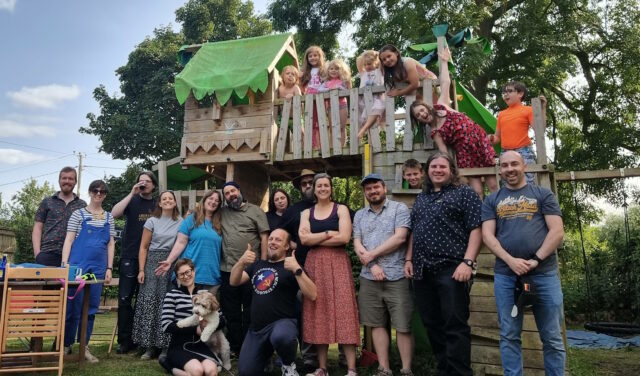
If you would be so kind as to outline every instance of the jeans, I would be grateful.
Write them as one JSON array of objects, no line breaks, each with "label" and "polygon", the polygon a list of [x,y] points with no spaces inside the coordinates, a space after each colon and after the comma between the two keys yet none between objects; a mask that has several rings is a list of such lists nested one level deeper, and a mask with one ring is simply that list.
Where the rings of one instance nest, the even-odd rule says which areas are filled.
[{"label": "jeans", "polygon": [[294,362],[297,350],[297,320],[290,318],[283,318],[272,323],[257,331],[249,330],[244,340],[240,353],[238,364],[238,374],[241,376],[245,375],[250,376],[261,375],[265,366],[275,350],[277,354],[282,360],[282,364],[289,366]]},{"label": "jeans", "polygon": [[[526,164],[528,165],[537,163],[537,158],[532,146],[531,145],[523,147],[516,149],[502,149],[501,154],[509,150],[517,152],[522,156]],[[531,184],[535,184],[534,173],[525,173],[526,177],[527,183]]]},{"label": "jeans", "polygon": [[[564,375],[566,354],[562,334],[562,322],[563,298],[560,281],[556,270],[531,276],[536,296],[533,306],[533,312],[543,347],[544,366],[546,375]],[[514,318],[510,316],[514,302],[514,292],[516,280],[516,275],[512,276],[500,274],[495,274],[494,283],[494,289],[500,327],[500,350],[504,372],[504,376],[517,375],[523,375],[523,365],[521,343],[521,337],[523,318],[522,311]]]},{"label": "jeans", "polygon": [[132,301],[137,292],[139,283],[137,279],[138,271],[138,259],[121,259],[119,267],[120,273],[118,295],[118,344],[132,345],[132,333],[134,317],[134,309],[132,305]]},{"label": "jeans", "polygon": [[433,352],[438,364],[438,375],[442,376],[457,375],[472,375],[470,364],[471,341],[470,336],[470,328],[468,324],[469,314],[469,302],[470,282],[459,282],[451,278],[457,265],[452,265],[444,268],[435,273],[424,270],[422,280],[414,280],[414,290],[415,304],[426,328]]},{"label": "jeans", "polygon": [[241,349],[243,340],[247,333],[250,322],[252,288],[250,283],[246,283],[240,286],[233,287],[229,284],[230,272],[221,272],[222,283],[220,289],[220,302],[221,308],[227,322],[227,337],[232,352],[239,353]]}]

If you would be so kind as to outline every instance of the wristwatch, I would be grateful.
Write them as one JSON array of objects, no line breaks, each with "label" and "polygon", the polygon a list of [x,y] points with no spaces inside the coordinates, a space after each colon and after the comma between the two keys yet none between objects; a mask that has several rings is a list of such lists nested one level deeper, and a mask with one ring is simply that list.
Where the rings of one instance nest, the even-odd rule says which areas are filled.
[{"label": "wristwatch", "polygon": [[464,263],[471,268],[472,268],[473,271],[475,271],[477,267],[477,262],[470,259],[463,259],[463,263]]},{"label": "wristwatch", "polygon": [[302,268],[298,268],[295,272],[295,275],[298,276],[302,275],[303,271],[303,269]]},{"label": "wristwatch", "polygon": [[543,263],[543,260],[538,257],[536,253],[535,253],[531,256],[531,260],[532,259],[538,262],[539,265]]}]

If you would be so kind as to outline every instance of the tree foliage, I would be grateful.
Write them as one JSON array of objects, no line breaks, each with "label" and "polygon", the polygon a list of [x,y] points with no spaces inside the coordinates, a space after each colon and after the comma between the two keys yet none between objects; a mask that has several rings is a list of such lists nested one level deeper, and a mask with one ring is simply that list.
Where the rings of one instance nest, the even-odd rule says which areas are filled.
[{"label": "tree foliage", "polygon": [[52,195],[55,191],[53,187],[46,181],[41,187],[35,179],[30,179],[13,197],[8,209],[9,213],[9,219],[8,223],[11,229],[15,233],[16,239],[16,251],[14,257],[14,262],[18,263],[34,261],[33,250],[31,235],[36,212],[42,200],[46,197]]},{"label": "tree foliage", "polygon": [[140,159],[146,164],[175,157],[179,154],[183,129],[184,109],[176,100],[174,89],[174,78],[182,69],[177,59],[178,49],[185,44],[249,37],[271,33],[271,23],[262,17],[255,15],[252,1],[243,2],[239,0],[191,0],[176,11],[176,20],[183,25],[181,33],[175,33],[170,26],[155,29],[152,37],[148,37],[135,48],[128,58],[127,64],[115,70],[121,83],[119,95],[110,95],[102,84],[94,90],[94,97],[100,107],[99,114],[88,113],[88,126],[80,128],[80,132],[97,135],[101,141],[101,150],[119,159]]}]

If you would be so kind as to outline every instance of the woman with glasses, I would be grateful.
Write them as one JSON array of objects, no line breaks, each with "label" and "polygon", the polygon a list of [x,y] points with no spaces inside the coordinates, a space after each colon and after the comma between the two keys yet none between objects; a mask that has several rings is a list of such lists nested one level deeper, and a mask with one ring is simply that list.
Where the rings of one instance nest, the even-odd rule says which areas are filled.
[{"label": "woman with glasses", "polygon": [[152,217],[145,222],[139,252],[139,266],[138,281],[141,287],[137,296],[133,327],[133,342],[146,349],[140,359],[145,360],[153,358],[162,350],[162,357],[166,356],[166,351],[171,336],[163,332],[160,326],[161,308],[163,299],[167,291],[170,280],[168,275],[156,276],[154,271],[159,262],[167,258],[175,242],[179,227],[182,222],[174,193],[170,190],[161,194],[158,200],[157,205]]},{"label": "woman with glasses", "polygon": [[[92,273],[97,278],[111,282],[114,251],[114,240],[115,230],[113,216],[101,207],[108,191],[105,181],[95,180],[89,186],[90,203],[85,207],[73,212],[68,222],[67,233],[62,252],[62,266],[69,264],[81,268],[83,273]],[[64,344],[64,353],[69,354],[76,337],[80,339],[79,326],[83,301],[83,289],[80,289],[73,300],[69,300],[67,305]],[[99,306],[102,289],[102,284],[96,284],[90,286],[89,317],[88,315],[86,342],[89,343],[95,320],[95,315]],[[99,360],[85,348],[85,359],[91,363],[95,363]],[[70,291],[70,297],[76,293]]]},{"label": "woman with glasses", "polygon": [[[441,71],[439,79],[440,85],[440,95],[437,104],[431,106],[421,101],[414,102],[409,109],[413,122],[429,125],[431,132],[431,136],[441,153],[448,153],[448,147],[455,149],[456,165],[460,168],[491,167],[495,165],[496,154],[490,142],[484,129],[464,114],[450,107],[451,101],[449,94],[450,79],[448,69],[448,62],[450,58],[450,51],[445,48],[439,55]],[[476,193],[482,198],[484,191],[481,178],[468,176],[467,180]],[[495,175],[485,175],[484,180],[490,192],[497,192],[498,184]]]},{"label": "woman with glasses", "polygon": [[195,282],[215,295],[221,283],[220,263],[221,247],[222,243],[219,212],[222,202],[222,196],[219,191],[213,190],[205,193],[199,204],[194,208],[193,213],[186,217],[179,227],[177,238],[169,255],[164,261],[160,261],[155,271],[156,275],[165,275],[169,270],[173,262],[180,257],[192,260],[197,267],[198,272],[195,276]]},{"label": "woman with glasses", "polygon": [[200,341],[201,326],[178,328],[177,322],[192,315],[193,304],[192,297],[202,287],[195,283],[196,268],[192,260],[182,258],[177,261],[174,268],[178,287],[171,290],[165,295],[162,307],[162,315],[161,322],[164,332],[171,335],[171,340],[168,348],[166,360],[160,363],[174,375],[202,375],[213,376],[218,374],[217,364],[209,358],[215,357],[205,342]]}]

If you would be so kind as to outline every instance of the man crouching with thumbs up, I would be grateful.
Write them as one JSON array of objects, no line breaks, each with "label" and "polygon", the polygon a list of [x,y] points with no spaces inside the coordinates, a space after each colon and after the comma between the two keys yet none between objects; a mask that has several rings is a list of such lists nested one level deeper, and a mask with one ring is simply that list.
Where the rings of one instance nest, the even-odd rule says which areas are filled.
[{"label": "man crouching with thumbs up", "polygon": [[240,376],[262,374],[263,370],[274,350],[282,360],[282,375],[287,376],[297,376],[295,361],[297,346],[296,296],[298,289],[309,299],[316,300],[316,286],[296,261],[295,251],[287,258],[287,254],[290,248],[290,235],[286,230],[276,229],[269,235],[267,245],[267,260],[256,260],[256,255],[249,244],[243,255],[230,271],[230,285],[237,286],[250,282],[253,294],[251,305],[251,322],[240,352],[238,370]]}]

